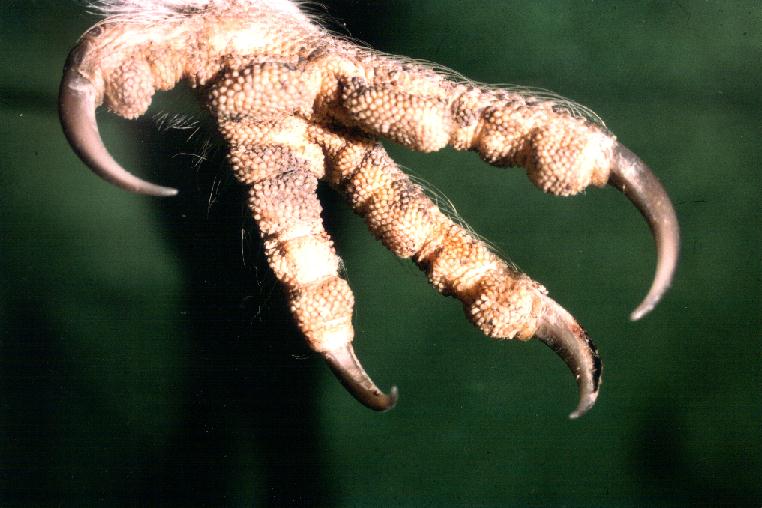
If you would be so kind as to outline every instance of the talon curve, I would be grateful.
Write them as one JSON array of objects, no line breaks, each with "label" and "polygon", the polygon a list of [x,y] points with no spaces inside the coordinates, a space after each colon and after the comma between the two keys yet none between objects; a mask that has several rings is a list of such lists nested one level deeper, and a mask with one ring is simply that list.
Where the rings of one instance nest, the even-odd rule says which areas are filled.
[{"label": "talon curve", "polygon": [[398,394],[397,386],[392,387],[388,395],[383,393],[375,384],[368,375],[357,358],[351,343],[336,349],[322,353],[330,368],[342,384],[353,397],[368,408],[378,411],[386,411],[391,409],[396,405]]},{"label": "talon curve", "polygon": [[619,142],[614,151],[615,162],[608,183],[623,192],[638,209],[647,221],[655,240],[657,252],[657,265],[653,282],[645,298],[629,316],[632,321],[638,320],[654,308],[670,285],[677,265],[679,248],[679,228],[675,211],[665,190],[657,178],[640,158]]},{"label": "talon curve", "polygon": [[565,197],[606,181],[624,193],[646,218],[655,239],[658,257],[655,278],[647,295],[630,317],[637,320],[654,307],[672,281],[680,246],[676,215],[663,187],[645,164],[601,125],[578,115],[578,108],[561,99],[453,80],[436,68],[376,52],[326,31],[290,0],[112,0],[96,3],[107,18],[85,34],[68,58],[60,88],[59,109],[64,133],[78,156],[99,176],[129,191],[158,196],[173,196],[177,190],[148,183],[124,170],[109,154],[99,134],[95,111],[104,96],[110,109],[130,119],[144,113],[156,90],[168,90],[182,80],[204,91],[200,95],[228,146],[228,161],[237,179],[249,188],[248,207],[263,239],[267,261],[285,290],[293,316],[312,349],[321,352],[333,372],[357,400],[378,412],[393,408],[398,397],[395,386],[386,395],[371,380],[352,351],[354,296],[341,271],[342,263],[324,223],[316,186],[321,178],[344,194],[353,210],[364,217],[371,232],[394,254],[414,261],[438,291],[461,300],[472,323],[489,337],[529,339],[532,332],[563,359],[578,381],[579,404],[569,417],[578,418],[596,402],[602,369],[596,348],[583,328],[535,282],[501,258],[467,228],[450,218],[400,169],[378,141],[383,137],[424,153],[446,147],[477,152],[483,160],[498,167],[524,166],[531,180],[544,191]]},{"label": "talon curve", "polygon": [[95,116],[96,104],[96,90],[94,85],[67,64],[59,91],[59,116],[66,137],[76,154],[93,172],[107,181],[125,190],[141,194],[164,197],[177,195],[178,190],[153,184],[139,178],[122,168],[113,158],[104,145],[99,132]]},{"label": "talon curve", "polygon": [[568,416],[572,419],[576,419],[592,408],[596,401],[601,383],[602,365],[597,348],[585,331],[566,310],[550,298],[544,297],[545,309],[535,336],[552,349],[563,359],[575,377],[579,388],[579,403],[575,410]]}]

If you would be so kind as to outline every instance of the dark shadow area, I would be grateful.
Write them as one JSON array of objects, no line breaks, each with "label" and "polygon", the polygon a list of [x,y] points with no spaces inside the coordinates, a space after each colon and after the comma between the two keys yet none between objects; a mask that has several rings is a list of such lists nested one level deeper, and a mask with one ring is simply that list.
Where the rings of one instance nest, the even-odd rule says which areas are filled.
[{"label": "dark shadow area", "polygon": [[[268,506],[330,506],[336,503],[338,488],[324,474],[321,438],[318,425],[318,372],[325,367],[321,359],[309,351],[293,322],[286,299],[265,260],[258,230],[248,214],[246,189],[234,180],[225,161],[224,142],[216,133],[210,119],[201,112],[202,132],[189,143],[186,130],[158,131],[151,120],[141,120],[151,167],[161,168],[161,182],[177,186],[181,192],[176,198],[157,201],[167,238],[183,266],[187,303],[186,323],[190,330],[189,384],[182,396],[185,427],[176,432],[174,441],[160,448],[159,457],[132,484],[141,506],[220,506],[229,501],[221,497],[225,486],[241,476],[242,464],[234,460],[241,448],[253,447],[257,451],[266,492],[258,500]],[[378,2],[378,12],[369,18],[367,2],[338,1],[327,4],[327,26],[337,33],[348,33],[342,21],[351,19],[351,36],[373,43],[373,24],[383,20],[386,2]],[[337,195],[321,185],[320,194],[327,230],[339,227],[334,211]],[[196,152],[204,145],[205,137],[211,138],[213,148],[199,165]],[[190,150],[191,156],[175,155]]]},{"label": "dark shadow area", "polygon": [[58,346],[58,335],[45,315],[43,303],[30,295],[17,295],[7,309],[8,318],[0,339],[0,389],[2,393],[2,434],[2,456],[0,460],[0,506],[43,506],[50,501],[50,492],[56,490],[55,476],[48,466],[61,430],[56,414],[63,410],[62,397],[62,388],[66,383],[65,355]]},{"label": "dark shadow area", "polygon": [[[163,225],[163,235],[179,260],[185,285],[181,305],[188,343],[184,345],[184,383],[170,401],[178,406],[180,427],[170,429],[170,440],[137,445],[129,422],[108,411],[91,387],[84,385],[77,369],[88,360],[98,368],[120,361],[113,358],[72,359],[70,350],[61,350],[68,338],[61,332],[48,301],[40,298],[32,280],[28,294],[8,295],[6,327],[0,336],[2,408],[0,479],[0,506],[15,506],[209,506],[248,505],[265,506],[329,506],[335,504],[336,487],[326,478],[318,416],[319,384],[323,361],[308,350],[289,313],[288,305],[265,260],[258,233],[246,207],[246,190],[234,181],[224,161],[223,141],[213,138],[214,147],[205,163],[195,166],[196,156],[184,157],[205,134],[189,143],[187,130],[159,130],[150,118],[137,122],[147,167],[155,168],[156,179],[180,189],[179,197],[152,201]],[[50,465],[67,463],[77,468],[68,474]],[[93,442],[107,443],[107,448],[91,450],[92,431],[98,433]],[[332,192],[322,195],[330,210]],[[325,221],[335,222],[329,210]],[[249,485],[249,491],[241,492],[240,485]]]},{"label": "dark shadow area", "polygon": [[687,430],[692,424],[683,420],[680,415],[674,408],[663,404],[663,401],[654,401],[653,406],[647,412],[652,418],[642,419],[638,422],[639,428],[632,442],[630,461],[639,483],[638,496],[642,504],[653,506],[696,506],[709,507],[732,506],[754,506],[758,499],[755,492],[745,492],[737,488],[723,488],[720,482],[702,480],[700,472],[701,464],[692,463],[686,459],[691,455],[685,435]]},{"label": "dark shadow area", "polygon": [[310,10],[319,16],[324,26],[336,34],[347,36],[372,46],[376,45],[382,42],[378,35],[385,33],[378,28],[387,26],[395,20],[404,17],[406,13],[414,9],[414,4],[408,1],[396,0],[333,0],[325,2],[325,8],[314,8]]},{"label": "dark shadow area", "polygon": [[257,230],[247,210],[247,189],[235,182],[225,161],[224,140],[217,138],[212,125],[206,125],[192,144],[205,141],[204,136],[214,137],[208,158],[196,167],[194,158],[173,155],[188,150],[187,131],[171,130],[160,132],[152,125],[145,125],[152,166],[164,168],[162,180],[180,187],[179,197],[158,202],[167,237],[182,263],[186,284],[187,320],[191,339],[187,392],[182,396],[185,427],[178,430],[174,441],[162,452],[164,456],[135,486],[145,504],[220,506],[227,501],[220,497],[221,487],[257,465],[241,464],[240,449],[253,448],[258,457],[266,491],[263,501],[270,506],[323,506],[332,504],[333,488],[321,472],[321,447],[318,423],[318,375],[323,361],[310,352],[295,326],[281,288],[268,268]]}]

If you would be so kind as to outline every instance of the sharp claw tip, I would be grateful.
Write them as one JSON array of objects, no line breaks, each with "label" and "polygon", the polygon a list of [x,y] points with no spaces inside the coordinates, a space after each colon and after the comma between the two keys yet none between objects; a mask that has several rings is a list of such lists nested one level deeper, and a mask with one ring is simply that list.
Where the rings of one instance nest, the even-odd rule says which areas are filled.
[{"label": "sharp claw tip", "polygon": [[156,197],[175,197],[179,192],[177,189],[169,187],[165,187],[145,182],[142,181],[135,185],[125,185],[118,181],[110,181],[122,189],[140,195]]},{"label": "sharp claw tip", "polygon": [[624,145],[618,144],[616,151],[616,162],[610,177],[610,183],[626,195],[646,219],[656,241],[657,253],[657,268],[651,288],[643,301],[629,316],[632,321],[639,320],[653,309],[669,287],[677,264],[680,239],[677,217],[665,189],[646,164]]},{"label": "sharp claw tip", "polygon": [[383,413],[391,410],[396,406],[398,398],[398,390],[396,386],[392,386],[388,394],[386,394],[379,390],[374,393],[375,399],[373,402],[367,400],[361,401],[365,406],[375,411]]},{"label": "sharp claw tip", "polygon": [[630,321],[637,321],[644,317],[652,311],[656,307],[667,288],[666,285],[662,291],[655,296],[649,295],[633,310],[629,316]]},{"label": "sharp claw tip", "polygon": [[381,412],[385,412],[391,410],[396,406],[399,394],[397,386],[392,386],[389,393],[388,398],[388,404],[386,408],[381,409]]},{"label": "sharp claw tip", "polygon": [[577,419],[582,416],[590,410],[595,404],[597,398],[598,392],[596,392],[583,397],[580,401],[577,407],[573,412],[569,414],[569,419]]},{"label": "sharp claw tip", "polygon": [[177,196],[179,192],[178,189],[172,188],[162,188],[161,191],[157,192],[155,195],[159,197],[172,197]]},{"label": "sharp claw tip", "polygon": [[388,394],[379,389],[367,374],[355,354],[351,343],[330,350],[326,350],[321,353],[331,369],[342,384],[355,399],[366,407],[375,411],[382,412],[392,409],[396,404],[398,396],[397,386],[392,386]]}]

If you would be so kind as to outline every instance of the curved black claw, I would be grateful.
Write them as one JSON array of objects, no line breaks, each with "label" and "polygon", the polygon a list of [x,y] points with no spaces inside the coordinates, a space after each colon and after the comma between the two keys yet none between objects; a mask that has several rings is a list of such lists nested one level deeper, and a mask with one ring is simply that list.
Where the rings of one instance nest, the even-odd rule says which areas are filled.
[{"label": "curved black claw", "polygon": [[388,395],[383,393],[370,378],[361,365],[355,354],[351,342],[345,346],[322,353],[332,371],[351,395],[368,408],[378,411],[386,411],[391,409],[395,406],[398,395],[397,387],[393,386]]},{"label": "curved black claw", "polygon": [[568,417],[575,419],[583,415],[595,404],[599,391],[601,381],[602,367],[601,361],[596,347],[585,331],[567,311],[550,298],[545,297],[545,309],[535,336],[556,352],[565,362],[575,377],[579,388],[579,402],[576,408]]},{"label": "curved black claw", "polygon": [[[73,149],[84,163],[96,174],[119,187],[132,192],[157,196],[172,196],[178,193],[176,189],[156,185],[138,178],[121,167],[111,156],[105,147],[99,132],[95,116],[96,102],[96,90],[93,84],[81,75],[67,63],[59,91],[59,116],[66,137]],[[77,55],[73,52],[70,61],[75,60]]]},{"label": "curved black claw", "polygon": [[674,209],[666,192],[660,182],[643,161],[622,144],[617,144],[615,151],[615,162],[612,168],[609,183],[626,195],[646,219],[656,242],[657,254],[657,266],[654,279],[650,289],[645,298],[630,315],[631,320],[638,320],[653,309],[670,285],[677,265],[679,246],[679,227]]}]

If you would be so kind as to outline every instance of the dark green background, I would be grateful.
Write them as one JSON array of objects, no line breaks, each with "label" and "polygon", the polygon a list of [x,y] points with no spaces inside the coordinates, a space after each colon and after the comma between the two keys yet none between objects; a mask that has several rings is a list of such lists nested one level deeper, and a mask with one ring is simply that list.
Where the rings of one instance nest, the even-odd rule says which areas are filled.
[{"label": "dark green background", "polygon": [[[438,62],[479,81],[545,87],[593,108],[626,144],[652,165],[673,197],[683,231],[682,259],[674,286],[659,307],[642,322],[630,323],[626,316],[647,290],[655,261],[648,228],[626,200],[611,189],[591,190],[579,198],[557,199],[536,191],[520,171],[490,168],[473,155],[449,151],[421,156],[391,146],[395,158],[448,195],[468,223],[552,292],[586,327],[598,343],[606,368],[598,405],[580,421],[565,419],[577,400],[573,380],[561,362],[540,343],[492,342],[466,323],[459,302],[438,296],[410,262],[397,260],[367,233],[362,221],[325,189],[326,219],[334,233],[356,295],[356,347],[370,373],[384,387],[397,383],[401,394],[397,409],[379,416],[353,401],[297,335],[245,211],[244,193],[227,174],[220,150],[210,152],[206,165],[193,166],[205,134],[186,141],[187,131],[159,132],[150,117],[131,123],[102,112],[99,116],[108,147],[125,166],[150,179],[182,189],[179,198],[162,200],[126,194],[89,174],[66,145],[56,115],[57,82],[68,50],[93,20],[74,1],[2,1],[0,17],[0,506],[233,506],[303,504],[346,506],[679,506],[762,506],[762,217],[760,213],[762,148],[762,5],[757,1],[614,2],[381,0],[327,2],[336,27],[387,51]],[[192,111],[188,89],[159,96],[151,111]]]}]

